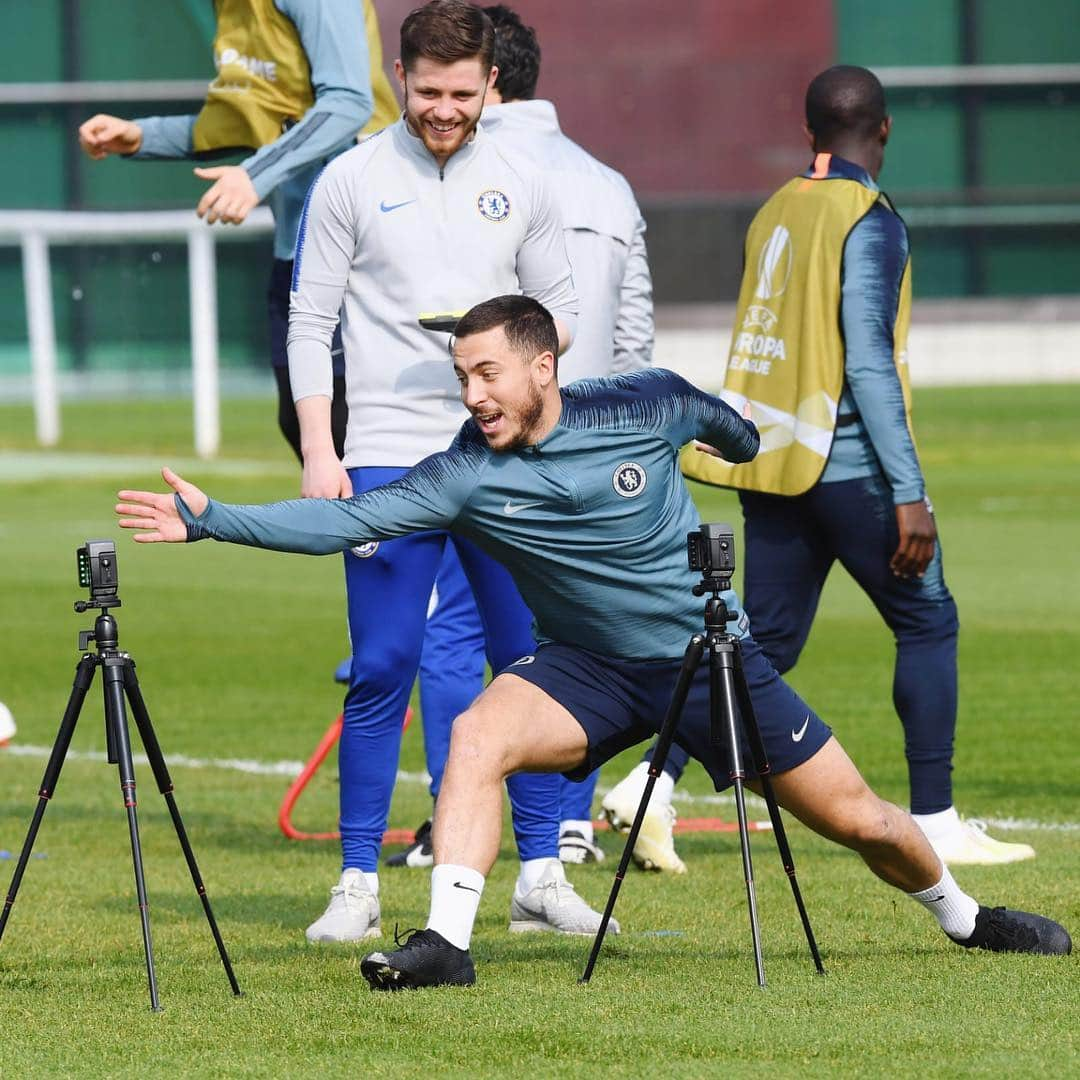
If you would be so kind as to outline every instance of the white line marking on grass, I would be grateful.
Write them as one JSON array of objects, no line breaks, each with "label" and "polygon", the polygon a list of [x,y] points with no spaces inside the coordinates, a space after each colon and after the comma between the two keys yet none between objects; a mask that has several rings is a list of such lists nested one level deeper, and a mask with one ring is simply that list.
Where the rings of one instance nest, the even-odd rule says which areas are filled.
[{"label": "white line marking on grass", "polygon": [[[221,759],[199,758],[181,754],[168,754],[165,763],[170,767],[184,767],[198,769],[220,769],[240,772],[252,775],[277,776],[293,779],[304,769],[304,762],[293,760],[263,761],[252,759]],[[47,759],[52,753],[51,747],[13,743],[0,753],[1,758],[3,754],[34,759]],[[69,750],[65,760],[87,761],[104,764],[107,759],[104,752]],[[396,777],[399,782],[430,784],[430,777],[425,773],[408,772],[399,770]],[[148,758],[143,754],[132,754],[135,764],[148,765]]]},{"label": "white line marking on grass", "polygon": [[35,452],[5,451],[0,454],[0,483],[21,483],[51,479],[94,478],[121,478],[133,481],[145,474],[159,475],[162,465],[167,464],[182,474],[247,477],[258,476],[296,476],[296,466],[290,461],[215,460],[207,461],[167,454],[155,455],[124,455],[39,451]]},{"label": "white line marking on grass", "polygon": [[[262,761],[255,759],[225,759],[201,758],[180,754],[166,755],[167,766],[199,769],[219,769],[263,776],[276,776],[294,779],[303,769],[305,763],[297,760]],[[1034,819],[981,817],[990,826],[1007,831],[1029,831],[1080,832],[1080,822],[1063,821],[1049,822]],[[695,794],[676,789],[672,801],[688,806],[734,806],[734,796],[730,794]],[[48,759],[52,751],[52,747],[13,743],[0,751],[0,760],[6,755],[34,759]],[[88,761],[105,764],[106,756],[103,752],[68,750],[67,760]],[[396,782],[429,785],[431,780],[427,773],[398,770]],[[747,790],[746,798],[748,804],[765,808],[765,801]],[[145,765],[149,762],[144,754],[134,754],[132,759],[138,764]],[[597,793],[602,796],[610,789],[597,787]]]}]

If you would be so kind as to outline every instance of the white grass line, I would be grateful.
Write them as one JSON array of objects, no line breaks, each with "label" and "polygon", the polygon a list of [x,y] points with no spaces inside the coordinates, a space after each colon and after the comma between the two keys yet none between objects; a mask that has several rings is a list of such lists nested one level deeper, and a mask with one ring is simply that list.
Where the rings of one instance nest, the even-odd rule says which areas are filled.
[{"label": "white grass line", "polygon": [[[255,759],[227,759],[199,758],[181,754],[166,755],[166,762],[170,767],[235,771],[252,775],[294,778],[302,771],[304,763],[296,760],[263,761]],[[987,824],[1002,831],[1080,832],[1080,822],[1070,821],[1047,822],[1034,819],[983,817]],[[734,797],[730,794],[694,794],[677,789],[673,795],[673,801],[685,808],[712,806],[734,806]],[[51,755],[52,747],[13,743],[0,751],[0,761],[5,755],[44,760]],[[428,773],[398,770],[397,782],[427,786],[431,782]],[[103,752],[69,750],[67,760],[106,763],[106,756]],[[765,808],[765,802],[748,791],[746,795],[748,805]],[[147,765],[148,761],[144,754],[134,754],[133,758],[136,764]],[[598,787],[597,791],[602,797],[609,789]]]},{"label": "white grass line", "polygon": [[126,455],[40,451],[5,451],[0,457],[0,483],[22,483],[56,479],[91,478],[112,478],[134,482],[145,474],[158,475],[163,464],[167,464],[182,474],[240,477],[265,476],[296,476],[296,465],[291,461],[260,461],[229,459],[209,461],[194,459],[184,455]]},{"label": "white grass line", "polygon": [[[220,769],[240,772],[252,775],[285,777],[290,780],[299,775],[304,766],[304,762],[293,760],[263,761],[252,759],[223,759],[199,758],[181,754],[167,754],[165,763],[170,767],[184,767],[198,769]],[[52,752],[51,747],[13,743],[0,752],[0,759],[5,755],[37,759],[48,759]],[[65,760],[105,763],[107,759],[105,753],[98,751],[82,751],[69,749]],[[430,777],[425,773],[399,771],[397,777],[398,782],[430,784]],[[148,765],[148,760],[144,754],[133,754],[135,764]]]}]

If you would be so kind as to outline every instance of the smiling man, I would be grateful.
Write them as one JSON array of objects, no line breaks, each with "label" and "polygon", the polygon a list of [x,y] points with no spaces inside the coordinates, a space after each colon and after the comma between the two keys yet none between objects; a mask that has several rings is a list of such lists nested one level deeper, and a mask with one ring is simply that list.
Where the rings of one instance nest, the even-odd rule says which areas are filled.
[{"label": "smiling man", "polygon": [[[494,31],[484,12],[463,0],[434,0],[405,17],[395,69],[406,102],[402,119],[331,163],[311,188],[300,225],[292,286],[288,349],[304,459],[303,496],[341,498],[399,479],[410,466],[447,445],[465,417],[446,357],[448,335],[421,327],[422,313],[460,313],[491,294],[521,292],[546,304],[558,319],[560,348],[571,340],[577,309],[560,223],[539,170],[506,154],[489,141],[477,122],[497,70],[493,67]],[[402,722],[418,669],[429,599],[437,572],[454,575],[461,590],[473,589],[485,628],[488,660],[495,672],[532,649],[531,618],[505,570],[464,539],[433,531],[344,552],[352,662],[339,752],[342,870],[325,913],[306,930],[311,942],[349,942],[380,933],[378,860],[397,770]],[[512,929],[526,910],[532,927],[585,934],[596,928],[600,917],[570,890],[558,860],[559,781],[553,776],[520,775],[508,782],[521,867],[511,911]],[[335,454],[329,418],[332,389],[330,342],[340,314],[349,415],[343,461]]]},{"label": "smiling man", "polygon": [[[375,990],[472,984],[476,975],[468,947],[484,884],[500,845],[502,781],[519,770],[545,769],[579,778],[659,728],[690,636],[700,631],[700,605],[692,598],[685,539],[699,519],[678,467],[679,447],[698,437],[734,463],[751,460],[760,446],[757,430],[725,404],[668,371],[656,370],[580,382],[560,392],[556,376],[557,333],[551,315],[529,297],[503,296],[476,305],[458,324],[453,365],[471,418],[446,452],[429,457],[396,482],[354,498],[241,507],[217,503],[167,469],[162,473],[176,495],[121,490],[116,512],[141,542],[182,542],[210,538],[271,549],[324,554],[421,530],[449,528],[504,563],[535,614],[538,647],[507,667],[457,720],[435,818],[431,908],[427,926],[395,950],[365,956],[361,971]],[[909,815],[873,794],[822,720],[778,676],[751,637],[734,592],[724,594],[743,636],[743,663],[781,805],[817,832],[856,851],[876,875],[923,905],[952,940],[968,948],[1048,954],[1069,953],[1072,940],[1060,925],[1039,915],[982,906],[960,889]],[[706,767],[718,790],[731,782],[726,754],[710,740],[707,664],[700,666],[675,738]],[[511,916],[525,928],[530,914],[514,905]]]}]

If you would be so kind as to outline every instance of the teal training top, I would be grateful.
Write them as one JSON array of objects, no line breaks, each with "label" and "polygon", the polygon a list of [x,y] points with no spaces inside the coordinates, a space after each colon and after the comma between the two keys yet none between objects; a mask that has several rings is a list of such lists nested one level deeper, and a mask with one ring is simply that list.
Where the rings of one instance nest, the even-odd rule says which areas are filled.
[{"label": "teal training top", "polygon": [[[680,658],[691,635],[702,629],[703,604],[690,590],[699,576],[688,569],[686,537],[701,521],[679,471],[678,449],[694,437],[709,443],[734,463],[752,459],[760,445],[756,428],[717,398],[703,392],[668,370],[658,369],[575,383],[562,391],[562,411],[556,427],[537,444],[509,452],[492,452],[474,420],[467,420],[449,449],[422,460],[399,480],[345,500],[293,500],[264,506],[237,506],[213,502],[196,518],[177,495],[190,540],[209,538],[283,551],[326,554],[423,530],[447,529],[472,541],[507,567],[534,616],[537,641],[558,641],[617,658]],[[745,634],[749,624],[731,591],[724,600],[739,615],[738,632]]]}]

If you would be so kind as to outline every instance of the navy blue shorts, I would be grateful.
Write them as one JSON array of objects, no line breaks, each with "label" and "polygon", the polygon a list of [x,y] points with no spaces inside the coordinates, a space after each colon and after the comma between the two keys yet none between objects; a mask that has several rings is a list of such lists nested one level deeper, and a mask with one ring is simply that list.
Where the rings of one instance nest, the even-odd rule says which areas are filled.
[{"label": "navy blue shorts", "polygon": [[[588,736],[588,756],[581,766],[565,774],[570,780],[579,780],[622,751],[658,733],[680,670],[682,660],[632,660],[614,659],[571,646],[554,643],[541,646],[533,656],[523,657],[502,671],[535,684],[574,715]],[[832,731],[777,673],[752,638],[746,636],[741,643],[743,667],[772,774],[784,773],[811,758],[828,740]],[[718,791],[730,785],[730,763],[726,745],[714,746],[710,739],[709,694],[709,665],[707,652],[695,675],[674,739],[706,768]],[[743,761],[748,776],[753,772],[752,755],[743,736]]]}]

